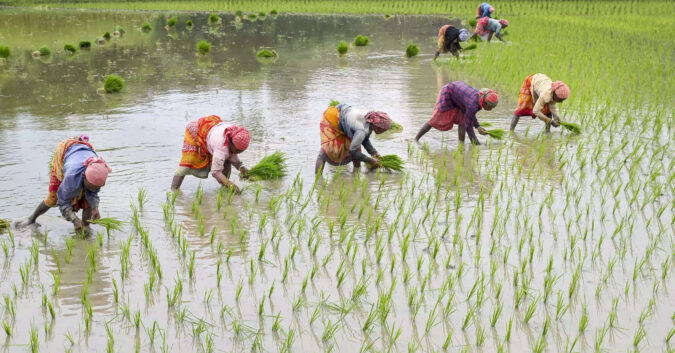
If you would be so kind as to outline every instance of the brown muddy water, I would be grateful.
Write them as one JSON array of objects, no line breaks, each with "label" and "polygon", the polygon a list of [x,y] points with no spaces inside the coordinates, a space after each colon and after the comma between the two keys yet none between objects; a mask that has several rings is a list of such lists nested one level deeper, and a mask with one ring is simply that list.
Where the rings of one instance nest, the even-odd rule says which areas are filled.
[{"label": "brown muddy water", "polygon": [[[447,21],[438,17],[284,15],[237,22],[231,14],[221,14],[222,23],[211,27],[207,14],[179,13],[175,30],[163,28],[174,14],[0,9],[0,44],[11,47],[13,56],[0,63],[0,217],[14,222],[28,216],[48,192],[48,158],[61,140],[84,132],[114,170],[100,194],[102,215],[127,221],[121,232],[94,226],[96,237],[78,240],[56,209],[39,218],[40,227],[0,232],[1,351],[157,351],[162,352],[209,351],[356,351],[569,352],[668,351],[673,345],[675,243],[673,239],[673,145],[641,141],[627,145],[622,136],[574,135],[558,131],[544,136],[541,123],[522,118],[516,133],[499,142],[480,137],[483,145],[458,149],[456,133],[431,132],[424,137],[425,148],[409,142],[432,113],[438,89],[450,80],[465,79],[477,87],[485,84],[460,75],[432,59],[437,29]],[[279,181],[252,183],[232,177],[245,191],[232,198],[213,181],[187,177],[175,200],[166,194],[179,159],[185,123],[210,113],[246,127],[252,132],[252,144],[240,157],[248,167],[277,149],[288,155],[289,176]],[[321,179],[314,179],[313,166],[319,147],[318,125],[322,112],[333,98],[365,110],[386,110],[405,130],[375,137],[374,144],[382,154],[397,154],[406,160],[406,174],[352,173],[350,168],[328,168]],[[507,130],[516,95],[502,94],[498,110],[478,113],[479,120]],[[338,58],[335,47],[340,40],[352,41],[358,33],[370,36],[371,44]],[[127,84],[120,94],[99,94],[107,74],[121,75]],[[98,46],[95,38],[121,25],[127,33]],[[89,39],[93,48],[66,56],[62,47]],[[277,61],[258,61],[254,55],[259,48],[276,49]],[[402,55],[408,43],[419,43],[422,55],[411,60]],[[209,55],[196,56],[196,43],[203,38],[213,44]],[[49,58],[32,58],[31,53],[45,44],[53,50]],[[145,21],[154,28],[149,34],[138,30]],[[142,208],[137,198],[141,187],[147,192]],[[184,28],[187,18],[195,22],[193,30]]]}]

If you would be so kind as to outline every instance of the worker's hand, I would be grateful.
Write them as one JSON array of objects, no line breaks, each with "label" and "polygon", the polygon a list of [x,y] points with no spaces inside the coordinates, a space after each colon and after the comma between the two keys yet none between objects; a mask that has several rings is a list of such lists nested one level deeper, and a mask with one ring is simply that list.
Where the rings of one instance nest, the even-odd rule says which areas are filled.
[{"label": "worker's hand", "polygon": [[225,186],[231,190],[235,193],[239,194],[241,191],[239,187],[235,184],[231,182],[228,181],[228,182]]},{"label": "worker's hand", "polygon": [[377,154],[373,155],[373,159],[378,160],[376,161],[381,161],[382,157],[379,153],[375,153]]},{"label": "worker's hand", "polygon": [[477,129],[480,134],[483,135],[487,135],[487,131],[482,127],[478,127]]},{"label": "worker's hand", "polygon": [[249,177],[248,173],[248,169],[246,167],[242,166],[239,168],[240,176],[244,179],[248,179]]},{"label": "worker's hand", "polygon": [[97,207],[92,210],[91,220],[97,220],[101,218],[100,215],[100,213],[98,207]]},{"label": "worker's hand", "polygon": [[372,169],[378,168],[382,167],[382,164],[380,160],[379,159],[371,158],[371,161],[369,161],[370,167]]},{"label": "worker's hand", "polygon": [[551,122],[551,125],[555,127],[559,127],[560,125],[560,119],[554,117]]}]

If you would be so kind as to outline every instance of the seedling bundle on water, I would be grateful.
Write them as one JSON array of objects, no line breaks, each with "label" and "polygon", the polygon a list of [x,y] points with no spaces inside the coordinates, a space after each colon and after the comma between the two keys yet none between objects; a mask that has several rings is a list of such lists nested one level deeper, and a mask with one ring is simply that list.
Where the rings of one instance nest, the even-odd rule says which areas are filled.
[{"label": "seedling bundle on water", "polygon": [[340,55],[342,55],[346,54],[349,48],[349,47],[348,43],[344,41],[340,41],[337,47],[337,50]]},{"label": "seedling bundle on water", "polygon": [[205,40],[202,40],[197,43],[197,50],[199,54],[203,55],[207,54],[210,50],[211,48],[211,44]]},{"label": "seedling bundle on water", "polygon": [[9,47],[5,46],[0,46],[0,58],[8,58],[10,55],[10,51]]},{"label": "seedling bundle on water", "polygon": [[249,178],[252,180],[267,180],[280,178],[286,175],[286,159],[283,153],[277,151],[270,155],[265,157],[256,165],[248,171]]},{"label": "seedling bundle on water", "polygon": [[369,43],[369,38],[366,36],[360,34],[356,36],[354,40],[354,44],[357,46],[367,46]]},{"label": "seedling bundle on water", "polygon": [[262,58],[278,57],[278,55],[276,51],[274,50],[271,51],[266,49],[260,49],[256,54],[257,57]]},{"label": "seedling bundle on water", "polygon": [[106,79],[104,85],[105,91],[109,93],[113,93],[118,92],[124,87],[124,81],[120,76],[114,75],[109,75]]},{"label": "seedling bundle on water", "polygon": [[419,47],[415,44],[411,44],[407,47],[406,52],[406,56],[410,58],[416,56],[419,52]]}]

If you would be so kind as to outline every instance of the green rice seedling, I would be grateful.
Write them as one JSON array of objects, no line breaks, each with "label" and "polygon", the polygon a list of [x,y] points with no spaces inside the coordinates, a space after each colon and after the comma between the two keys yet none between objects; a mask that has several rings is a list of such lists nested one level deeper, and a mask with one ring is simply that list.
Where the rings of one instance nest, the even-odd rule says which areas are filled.
[{"label": "green rice seedling", "polygon": [[4,58],[5,59],[9,57],[11,53],[10,48],[7,46],[3,46],[0,46],[0,58]]},{"label": "green rice seedling", "polygon": [[340,41],[337,46],[337,50],[340,56],[341,56],[345,55],[348,51],[349,47],[348,43],[345,41]]},{"label": "green rice seedling", "polygon": [[256,20],[258,16],[255,14],[251,13],[247,15],[247,18],[252,21],[255,21]]},{"label": "green rice seedling", "polygon": [[2,322],[2,326],[5,333],[8,337],[12,336],[12,327],[10,323],[6,320],[3,320]]},{"label": "green rice seedling", "polygon": [[256,57],[261,58],[269,58],[278,57],[278,53],[274,50],[262,49],[260,50],[258,50],[256,54]]},{"label": "green rice seedling", "polygon": [[477,19],[471,19],[468,21],[468,25],[471,27],[476,27],[477,23]]},{"label": "green rice seedling", "polygon": [[504,138],[504,137],[507,133],[505,130],[501,129],[493,129],[489,130],[486,130],[489,137],[494,138],[500,140]]},{"label": "green rice seedling", "polygon": [[194,275],[194,267],[196,252],[194,251],[192,251],[190,257],[190,259],[188,265],[188,270],[189,278],[192,279]]},{"label": "green rice seedling", "polygon": [[464,51],[467,51],[474,50],[478,48],[478,45],[476,43],[472,43],[467,46],[461,49]]},{"label": "green rice seedling", "polygon": [[51,50],[50,48],[46,46],[41,46],[37,51],[39,54],[39,56],[48,56],[51,54]]},{"label": "green rice seedling", "polygon": [[277,15],[278,13],[278,11],[274,9],[273,8],[270,12],[270,15]]},{"label": "green rice seedling", "polygon": [[143,207],[145,203],[147,200],[147,191],[145,187],[140,187],[138,190],[137,198],[140,211],[141,210],[143,210]]},{"label": "green rice seedling", "polygon": [[415,44],[409,44],[407,48],[406,49],[406,56],[409,58],[411,58],[418,55],[419,51],[419,47]]},{"label": "green rice seedling", "polygon": [[74,54],[77,50],[74,45],[69,44],[65,44],[64,47],[64,51],[70,54]]},{"label": "green rice seedling", "polygon": [[211,49],[211,44],[205,40],[201,40],[196,44],[197,52],[201,55],[206,55]]},{"label": "green rice seedling", "polygon": [[561,121],[560,124],[562,127],[575,134],[580,134],[582,131],[582,129],[580,125],[578,124],[569,122]]},{"label": "green rice seedling", "polygon": [[498,302],[496,307],[493,311],[490,321],[491,327],[494,328],[502,312],[503,308],[501,301],[499,302]]},{"label": "green rice seedling", "polygon": [[122,231],[122,226],[126,223],[116,218],[110,217],[104,217],[106,218],[102,218],[95,220],[89,222],[91,223],[98,224],[103,226],[106,230],[106,233],[109,239],[110,236],[110,232],[111,230],[116,231]]},{"label": "green rice seedling", "polygon": [[281,152],[277,151],[272,154],[265,157],[257,164],[248,171],[249,178],[252,180],[264,180],[277,179],[285,176],[287,171],[285,155]]},{"label": "green rice seedling", "polygon": [[91,42],[89,41],[80,41],[78,45],[80,49],[87,49],[91,48]]},{"label": "green rice seedling", "polygon": [[35,240],[33,240],[30,249],[31,257],[33,261],[34,264],[37,265],[39,260],[39,245],[37,241]]},{"label": "green rice seedling", "polygon": [[139,310],[135,312],[133,319],[133,323],[134,327],[138,330],[140,328],[141,320],[141,314],[140,310]]},{"label": "green rice seedling", "polygon": [[104,84],[104,88],[107,93],[115,93],[121,91],[123,88],[125,83],[123,79],[119,76],[115,75],[108,75],[105,80]]},{"label": "green rice seedling", "polygon": [[31,327],[30,336],[30,348],[32,353],[38,353],[39,343],[38,331],[36,327]]},{"label": "green rice seedling", "polygon": [[147,22],[146,22],[142,24],[141,29],[142,31],[146,33],[152,31],[152,26]]},{"label": "green rice seedling", "polygon": [[399,132],[403,131],[403,126],[393,121],[392,120],[390,129],[387,131],[392,132]]},{"label": "green rice seedling", "polygon": [[536,312],[536,307],[540,299],[539,298],[535,298],[528,306],[525,313],[524,318],[524,322],[527,324]]},{"label": "green rice seedling", "polygon": [[582,305],[582,314],[581,318],[579,322],[579,331],[580,333],[585,331],[588,325],[589,320],[588,315],[588,313],[586,303],[585,303],[583,304]]},{"label": "green rice seedling", "polygon": [[102,36],[106,41],[111,39],[111,35],[110,32],[105,32]]},{"label": "green rice seedling", "polygon": [[168,19],[167,24],[168,27],[171,28],[175,26],[177,22],[177,18],[173,17]]},{"label": "green rice seedling", "polygon": [[367,46],[369,43],[369,38],[366,36],[360,34],[356,36],[354,40],[354,44],[357,46]]},{"label": "green rice seedling", "polygon": [[389,155],[382,156],[381,160],[380,160],[382,167],[391,170],[398,172],[402,172],[405,169],[403,160],[397,155],[391,154]]},{"label": "green rice seedling", "polygon": [[189,19],[185,22],[185,26],[187,29],[191,29],[193,26],[193,21],[190,19]]},{"label": "green rice seedling", "polygon": [[213,13],[209,15],[209,21],[212,25],[213,24],[220,22],[221,19],[220,18],[217,14]]}]

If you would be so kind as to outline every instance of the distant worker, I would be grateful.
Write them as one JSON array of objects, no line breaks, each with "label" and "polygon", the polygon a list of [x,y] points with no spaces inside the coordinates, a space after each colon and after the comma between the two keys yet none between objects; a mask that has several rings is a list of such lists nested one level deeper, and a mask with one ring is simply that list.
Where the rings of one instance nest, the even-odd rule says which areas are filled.
[{"label": "distant worker", "polygon": [[476,113],[482,109],[489,111],[498,105],[498,97],[497,93],[489,89],[485,88],[478,90],[461,81],[455,81],[449,83],[441,88],[432,118],[426,123],[422,127],[415,138],[416,142],[432,128],[442,131],[448,131],[452,129],[454,124],[458,124],[458,136],[460,144],[465,142],[465,134],[468,133],[470,140],[475,144],[480,144],[477,139],[474,130],[475,127],[481,135],[486,135],[487,131],[481,127],[476,118]]},{"label": "distant worker", "polygon": [[504,41],[503,36],[501,30],[508,27],[509,22],[505,19],[497,20],[487,17],[483,17],[477,21],[477,24],[474,33],[471,38],[478,36],[483,40],[491,41],[494,34],[499,40]]},{"label": "distant worker", "polygon": [[[51,163],[49,189],[48,195],[38,206],[28,220],[18,225],[25,226],[36,223],[37,218],[53,207],[58,206],[64,219],[73,223],[76,233],[90,234],[89,222],[101,218],[98,208],[99,202],[98,192],[104,185],[111,170],[104,160],[95,152],[86,135],[67,139],[61,142],[54,152]],[[76,215],[79,210],[83,210],[81,219]]]},{"label": "distant worker", "polygon": [[171,187],[174,191],[180,187],[186,175],[191,175],[205,180],[210,174],[222,185],[230,188],[236,192],[240,192],[239,187],[229,180],[232,166],[239,171],[242,178],[247,178],[248,171],[239,159],[237,155],[247,149],[250,141],[249,131],[245,128],[222,121],[220,117],[213,115],[188,122],[185,130],[182,154],[179,166],[174,175]]},{"label": "distant worker", "polygon": [[530,116],[534,119],[537,118],[546,123],[546,132],[550,131],[550,125],[557,127],[560,125],[560,119],[556,103],[560,103],[569,97],[570,91],[569,87],[561,81],[552,81],[546,74],[537,73],[528,76],[523,83],[520,90],[518,104],[511,122],[510,130],[514,130],[521,116]]},{"label": "distant worker", "polygon": [[[375,167],[381,167],[380,161],[381,157],[370,141],[371,132],[378,134],[383,133],[391,128],[391,120],[387,113],[378,111],[372,111],[365,113],[359,111],[344,103],[336,106],[330,106],[324,111],[320,126],[321,149],[317,158],[315,166],[316,175],[321,172],[326,162],[332,165],[345,165],[353,162],[354,171],[358,171],[362,162],[368,163]],[[370,158],[361,151],[362,145],[371,156]]]},{"label": "distant worker", "polygon": [[462,49],[459,42],[463,42],[467,40],[469,36],[468,30],[463,28],[462,29],[458,29],[451,25],[443,25],[439,31],[438,38],[438,47],[434,57],[434,61],[441,53],[446,53],[449,51],[453,56],[458,57],[459,53],[457,52]]},{"label": "distant worker", "polygon": [[478,7],[477,14],[475,18],[477,19],[485,17],[491,17],[491,16],[494,11],[494,7],[493,7],[489,4],[485,2],[482,2]]}]

